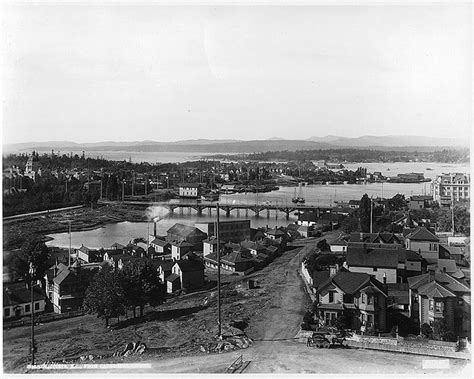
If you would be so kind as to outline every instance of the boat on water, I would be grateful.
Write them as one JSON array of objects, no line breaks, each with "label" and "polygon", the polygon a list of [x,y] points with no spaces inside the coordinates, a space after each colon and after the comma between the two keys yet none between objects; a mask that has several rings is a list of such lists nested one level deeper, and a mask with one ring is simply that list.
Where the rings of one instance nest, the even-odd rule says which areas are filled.
[{"label": "boat on water", "polygon": [[301,183],[299,183],[299,187],[298,196],[296,192],[296,188],[295,187],[294,193],[294,197],[292,198],[292,202],[296,204],[301,203],[301,204],[305,203],[305,200],[303,196],[302,197],[302,192]]}]

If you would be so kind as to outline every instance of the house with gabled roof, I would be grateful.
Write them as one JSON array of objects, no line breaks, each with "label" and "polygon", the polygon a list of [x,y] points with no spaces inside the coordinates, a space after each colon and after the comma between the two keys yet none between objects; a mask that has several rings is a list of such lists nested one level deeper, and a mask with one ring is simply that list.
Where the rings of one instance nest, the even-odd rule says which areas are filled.
[{"label": "house with gabled roof", "polygon": [[404,239],[405,237],[405,245],[406,249],[414,251],[420,253],[421,257],[427,259],[436,259],[440,258],[439,253],[439,238],[432,232],[425,227],[420,226],[414,229],[407,229],[403,231]]},{"label": "house with gabled roof", "polygon": [[348,323],[347,327],[356,330],[360,329],[364,330],[371,329],[382,331],[386,330],[386,304],[387,292],[385,287],[379,281],[369,274],[352,272],[342,270],[336,273],[331,272],[329,278],[319,284],[316,289],[317,303],[317,315],[322,325],[333,325],[338,317],[346,314]]},{"label": "house with gabled roof", "polygon": [[53,308],[55,313],[61,313],[78,310],[82,305],[85,296],[85,292],[92,278],[99,268],[97,264],[82,265],[78,259],[70,267],[66,266],[62,269],[57,271],[52,281],[53,283],[53,289],[52,298]]},{"label": "house with gabled roof", "polygon": [[205,284],[204,270],[204,266],[201,261],[194,259],[185,259],[174,262],[174,263],[171,269],[171,274],[166,277],[167,291],[169,294],[179,289],[185,289],[189,290],[201,288]]},{"label": "house with gabled roof", "polygon": [[[217,239],[214,235],[203,240],[203,256],[205,256],[211,254],[215,252],[217,248]],[[221,240],[219,242],[220,246],[224,246],[225,242]]]},{"label": "house with gabled roof", "polygon": [[177,223],[167,230],[166,242],[180,241],[184,241],[193,245],[192,250],[198,251],[202,251],[202,241],[207,238],[207,235],[197,228],[193,226],[179,223]]},{"label": "house with gabled roof", "polygon": [[371,233],[361,233],[355,232],[350,234],[350,244],[358,244],[360,243],[365,244],[368,246],[371,244],[384,245],[388,244],[390,245],[394,244],[403,245],[403,240],[400,239],[396,234],[387,232]]},{"label": "house with gabled roof", "polygon": [[409,308],[411,318],[421,325],[425,323],[431,325],[435,320],[446,319],[448,326],[456,335],[461,337],[470,336],[470,318],[471,304],[470,289],[468,285],[446,273],[430,271],[432,272],[409,278],[408,281],[410,292],[410,301]]},{"label": "house with gabled roof", "polygon": [[157,238],[157,237],[150,241],[150,246],[153,248],[156,255],[163,255],[170,254],[171,250],[171,246],[170,243],[163,238]]},{"label": "house with gabled roof", "polygon": [[346,255],[346,265],[349,271],[360,273],[366,273],[374,276],[379,281],[383,283],[397,283],[397,277],[398,261],[399,255],[396,249],[380,248],[369,248],[349,246]]},{"label": "house with gabled roof", "polygon": [[[20,317],[28,315],[31,315],[32,311],[31,306],[32,299],[31,298],[31,289],[26,282],[20,282],[16,283],[4,283],[3,288],[3,319],[6,320]],[[33,298],[34,314],[44,313],[46,304],[45,297],[40,289],[36,285],[33,290]]]},{"label": "house with gabled roof", "polygon": [[171,256],[173,260],[181,260],[183,256],[189,252],[193,249],[193,245],[192,244],[182,240],[178,241],[173,241],[170,243],[171,247]]}]

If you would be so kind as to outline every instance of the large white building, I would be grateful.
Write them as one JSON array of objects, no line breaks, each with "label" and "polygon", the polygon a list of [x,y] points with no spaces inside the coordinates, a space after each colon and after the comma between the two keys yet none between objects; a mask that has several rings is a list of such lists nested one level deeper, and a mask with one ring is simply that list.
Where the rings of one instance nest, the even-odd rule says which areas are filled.
[{"label": "large white building", "polygon": [[452,200],[458,201],[470,198],[470,174],[454,173],[444,174],[438,175],[432,182],[432,187],[433,199],[441,205],[450,205]]}]

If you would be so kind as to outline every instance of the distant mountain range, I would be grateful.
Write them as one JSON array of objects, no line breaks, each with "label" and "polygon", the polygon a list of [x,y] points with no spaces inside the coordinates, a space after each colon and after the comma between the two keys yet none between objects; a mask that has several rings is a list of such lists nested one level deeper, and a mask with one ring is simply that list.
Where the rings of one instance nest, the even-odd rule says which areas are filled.
[{"label": "distant mountain range", "polygon": [[62,152],[75,151],[113,151],[148,152],[185,152],[208,153],[247,153],[286,150],[292,151],[297,150],[352,148],[366,148],[382,150],[404,150],[411,151],[417,149],[421,151],[427,151],[441,148],[464,147],[469,147],[469,139],[453,138],[441,138],[422,136],[365,136],[353,138],[328,135],[323,137],[312,137],[305,140],[287,140],[275,137],[265,140],[252,140],[248,141],[225,139],[218,140],[196,139],[171,142],[161,142],[148,140],[144,141],[119,142],[109,141],[90,143],[78,143],[67,141],[33,142],[10,144],[4,144],[3,149],[4,153],[17,152],[28,152],[34,150],[43,151],[58,150]]}]

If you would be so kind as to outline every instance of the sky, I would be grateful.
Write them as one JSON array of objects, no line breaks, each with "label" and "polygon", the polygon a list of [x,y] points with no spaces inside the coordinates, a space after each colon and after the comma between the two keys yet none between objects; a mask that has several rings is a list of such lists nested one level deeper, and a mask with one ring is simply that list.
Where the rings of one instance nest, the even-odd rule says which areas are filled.
[{"label": "sky", "polygon": [[409,5],[401,4],[366,5],[362,4],[297,6],[166,5],[160,4],[62,3],[34,4],[10,2],[3,6],[2,130],[4,143],[55,141],[72,141],[77,142],[208,139],[265,139],[274,137],[297,139],[329,135],[353,137],[365,135],[429,135],[437,137],[469,136],[472,123],[472,66],[471,7],[470,3]]}]

